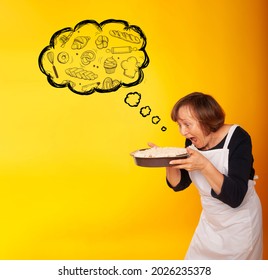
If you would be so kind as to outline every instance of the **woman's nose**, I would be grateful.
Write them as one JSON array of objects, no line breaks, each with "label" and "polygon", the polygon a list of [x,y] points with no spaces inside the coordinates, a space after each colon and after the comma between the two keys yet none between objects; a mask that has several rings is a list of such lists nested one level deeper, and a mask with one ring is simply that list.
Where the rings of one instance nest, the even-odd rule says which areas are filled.
[{"label": "woman's nose", "polygon": [[185,126],[181,126],[180,129],[180,133],[184,136],[186,136],[188,134],[188,130]]}]

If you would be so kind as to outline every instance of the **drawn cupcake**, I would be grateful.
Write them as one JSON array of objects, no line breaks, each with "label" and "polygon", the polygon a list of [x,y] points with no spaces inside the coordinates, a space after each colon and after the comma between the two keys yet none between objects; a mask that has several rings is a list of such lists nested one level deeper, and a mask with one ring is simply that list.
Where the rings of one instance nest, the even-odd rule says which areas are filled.
[{"label": "drawn cupcake", "polygon": [[117,66],[117,63],[113,57],[111,57],[107,58],[104,62],[104,67],[107,74],[110,74],[114,73]]}]

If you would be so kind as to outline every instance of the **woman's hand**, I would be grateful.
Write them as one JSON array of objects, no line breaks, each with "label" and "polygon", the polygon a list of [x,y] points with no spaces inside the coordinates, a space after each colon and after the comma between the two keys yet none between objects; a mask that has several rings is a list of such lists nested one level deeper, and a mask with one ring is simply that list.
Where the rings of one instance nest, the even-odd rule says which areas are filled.
[{"label": "woman's hand", "polygon": [[199,170],[207,180],[209,184],[214,191],[217,195],[220,194],[224,179],[224,178],[223,174],[219,172],[209,160],[199,152],[190,148],[187,148],[187,151],[190,156],[186,159],[182,159],[174,160],[171,161],[170,164],[174,164],[173,169],[176,170],[180,169],[184,169],[188,171],[192,171]]},{"label": "woman's hand", "polygon": [[151,142],[149,142],[147,143],[150,148],[157,147],[158,147],[158,146]]},{"label": "woman's hand", "polygon": [[188,171],[192,171],[197,170],[201,171],[204,170],[209,162],[208,159],[199,152],[188,147],[186,148],[189,155],[189,157],[185,159],[172,160],[170,163],[170,164],[175,165],[171,168],[181,169],[184,169]]}]

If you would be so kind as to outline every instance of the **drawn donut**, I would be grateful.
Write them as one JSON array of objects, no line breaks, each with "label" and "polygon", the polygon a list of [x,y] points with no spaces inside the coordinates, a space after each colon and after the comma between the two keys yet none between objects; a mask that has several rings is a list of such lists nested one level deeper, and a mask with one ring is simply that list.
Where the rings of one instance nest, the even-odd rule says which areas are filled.
[{"label": "drawn donut", "polygon": [[60,63],[65,64],[69,61],[69,54],[66,52],[60,52],[57,57],[57,59]]}]

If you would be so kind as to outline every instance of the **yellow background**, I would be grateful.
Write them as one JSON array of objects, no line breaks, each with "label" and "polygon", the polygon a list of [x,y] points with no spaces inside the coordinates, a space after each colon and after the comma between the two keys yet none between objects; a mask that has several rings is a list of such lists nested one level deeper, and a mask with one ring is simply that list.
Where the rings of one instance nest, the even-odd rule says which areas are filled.
[{"label": "yellow background", "polygon": [[[265,18],[266,4],[264,0],[188,1],[140,1],[89,1],[37,1],[31,0],[13,1],[1,0],[0,33],[1,38],[0,51],[0,111],[1,127],[0,150],[0,259],[182,259],[185,253],[197,223],[200,210],[199,196],[194,186],[181,193],[172,192],[165,184],[165,170],[160,168],[142,168],[135,165],[129,153],[147,145],[148,140],[164,146],[183,146],[184,140],[179,134],[176,126],[170,119],[170,110],[177,99],[193,91],[202,91],[213,95],[225,109],[228,123],[238,123],[252,135],[256,172],[259,178],[256,188],[263,204],[264,226],[264,258],[268,259],[268,196],[266,132],[267,108],[267,32]],[[101,22],[111,18],[125,20],[140,27],[147,37],[147,50],[150,60],[148,67],[144,69],[145,77],[141,84],[131,88],[121,88],[116,92],[104,94],[96,93],[89,96],[80,96],[67,89],[52,88],[38,66],[38,56],[55,32],[66,27],[73,27],[82,20],[91,19]],[[142,94],[140,107],[132,108],[124,103],[126,93],[136,91]],[[139,108],[148,104],[152,110],[151,116],[157,115],[162,119],[158,125],[152,124],[150,117],[143,118],[139,113]],[[161,131],[162,124],[168,128],[166,132]]]}]

